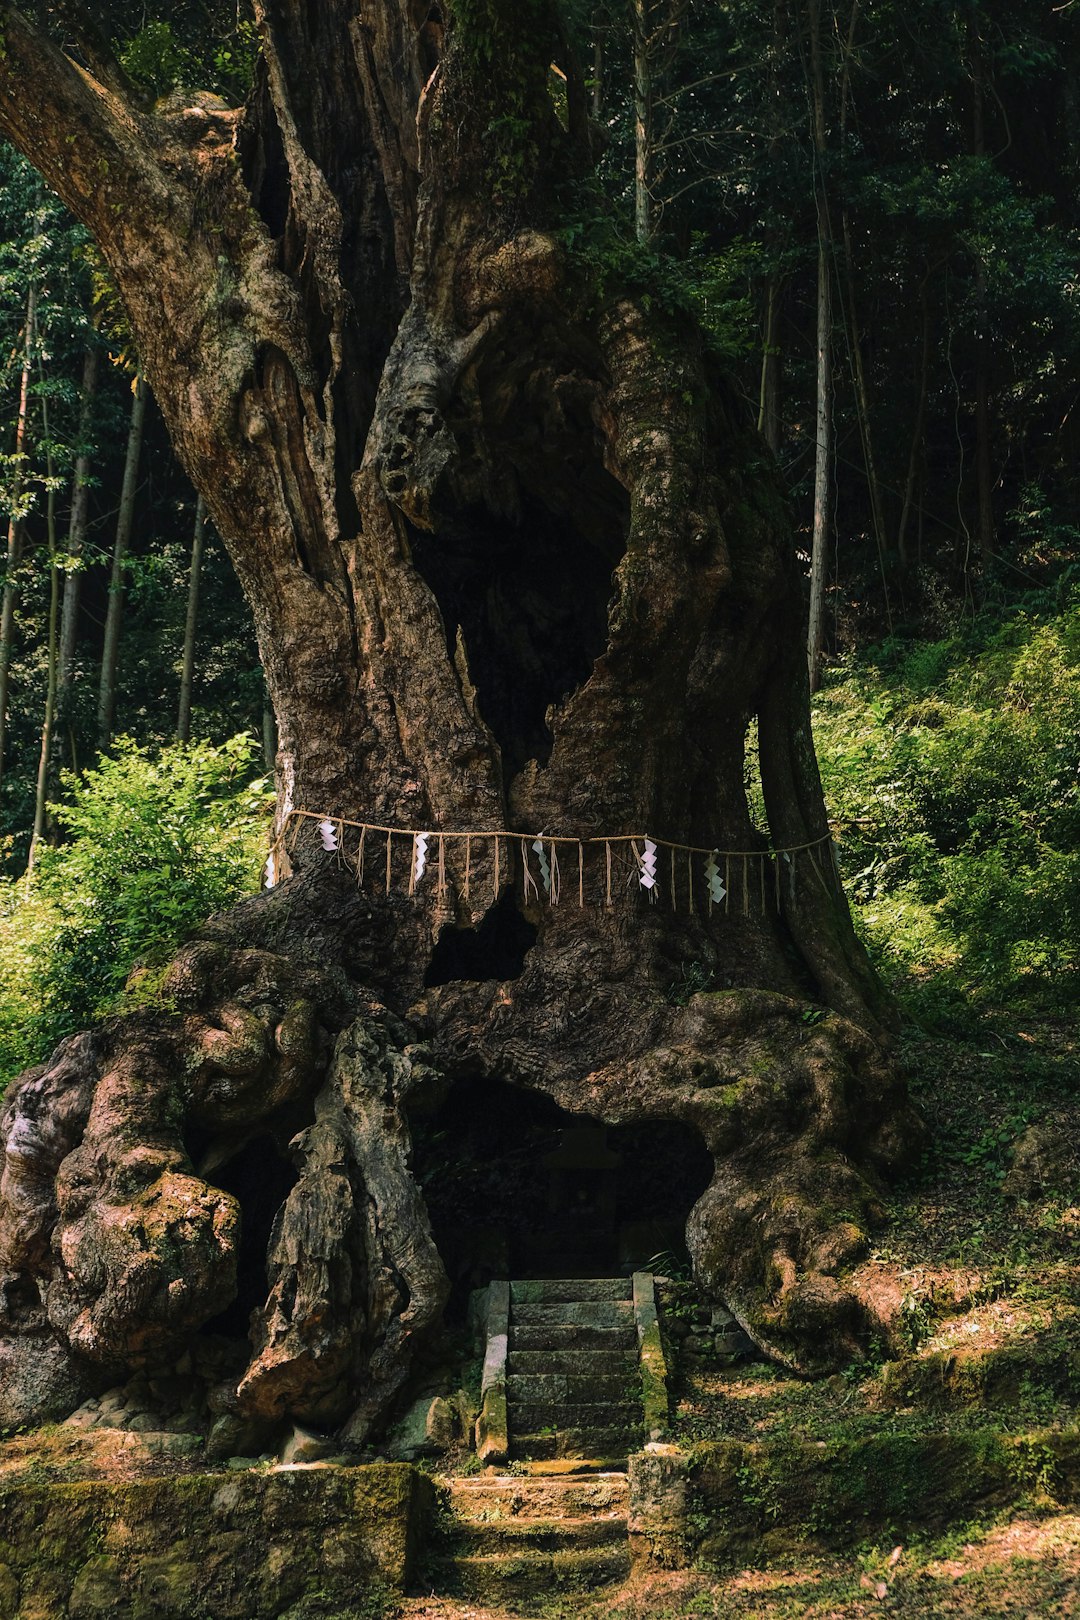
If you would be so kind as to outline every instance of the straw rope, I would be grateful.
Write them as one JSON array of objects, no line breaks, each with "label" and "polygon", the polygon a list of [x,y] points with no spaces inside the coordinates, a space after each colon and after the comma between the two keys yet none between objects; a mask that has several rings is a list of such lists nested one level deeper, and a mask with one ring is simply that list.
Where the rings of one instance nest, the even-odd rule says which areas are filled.
[{"label": "straw rope", "polygon": [[[704,889],[710,914],[714,905],[709,874],[718,877],[722,861],[723,912],[732,913],[732,863],[741,862],[741,915],[749,917],[751,909],[752,862],[758,862],[756,889],[762,915],[767,908],[770,891],[777,910],[782,904],[782,863],[786,863],[791,904],[796,900],[796,857],[808,854],[815,881],[828,892],[827,870],[835,876],[836,860],[830,833],[802,843],[780,847],[770,845],[751,850],[698,846],[637,833],[604,835],[585,838],[570,835],[524,834],[501,828],[488,831],[395,827],[294,808],[287,815],[271,849],[269,869],[274,882],[291,873],[291,859],[303,821],[318,824],[326,850],[335,849],[339,861],[362,885],[368,868],[369,838],[381,837],[386,841],[382,875],[386,894],[392,889],[394,840],[406,839],[409,846],[408,895],[415,895],[431,873],[435,897],[443,903],[452,888],[447,865],[454,841],[464,841],[463,898],[470,899],[475,877],[475,843],[479,840],[493,844],[492,898],[497,899],[507,878],[513,875],[513,860],[503,863],[503,841],[520,841],[520,875],[526,901],[558,905],[562,889],[559,846],[577,852],[577,905],[586,906],[586,851],[603,847],[604,855],[600,884],[603,904],[609,909],[615,902],[614,854],[621,846],[628,853],[626,888],[645,873],[645,847],[668,850],[670,905],[679,910],[678,858],[686,859],[686,900],[688,911],[695,911],[695,857],[705,857]],[[345,852],[346,829],[359,834],[354,858]],[[656,883],[646,885],[651,902],[658,898]],[[773,863],[773,884],[767,884],[766,862]],[[540,882],[529,861],[532,854],[538,859]],[[817,852],[827,849],[827,866],[818,863]]]}]

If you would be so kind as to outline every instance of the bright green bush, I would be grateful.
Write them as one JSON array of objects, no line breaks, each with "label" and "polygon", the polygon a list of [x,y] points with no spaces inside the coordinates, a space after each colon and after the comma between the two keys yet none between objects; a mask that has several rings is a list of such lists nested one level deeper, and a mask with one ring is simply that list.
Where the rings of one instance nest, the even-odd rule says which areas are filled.
[{"label": "bright green bush", "polygon": [[921,986],[923,1009],[937,1003],[954,1013],[965,997],[976,1007],[1007,1004],[1068,1010],[1080,981],[1080,602],[1054,613],[1018,609],[1003,620],[987,617],[947,641],[913,645],[894,640],[837,670],[817,704],[816,735],[830,811],[840,822],[842,859],[862,925],[880,958],[911,986]]},{"label": "bright green bush", "polygon": [[[151,756],[129,740],[119,742],[113,755],[83,777],[65,776],[65,803],[54,808],[67,842],[44,853],[35,878],[0,884],[0,918],[5,946],[0,961],[0,1084],[31,1062],[39,1060],[59,1038],[146,992],[179,943],[208,916],[257,886],[265,849],[267,784],[255,776],[256,744],[242,735],[222,745],[172,745]],[[147,969],[141,989],[125,990],[136,966]]]}]

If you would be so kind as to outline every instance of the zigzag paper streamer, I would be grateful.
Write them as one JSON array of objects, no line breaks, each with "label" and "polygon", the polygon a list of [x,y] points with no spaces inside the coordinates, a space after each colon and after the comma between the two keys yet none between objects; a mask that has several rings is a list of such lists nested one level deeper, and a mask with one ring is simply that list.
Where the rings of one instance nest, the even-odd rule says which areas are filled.
[{"label": "zigzag paper streamer", "polygon": [[412,876],[412,880],[414,887],[420,882],[426,868],[427,860],[428,834],[421,833],[416,836],[414,846],[414,864]]},{"label": "zigzag paper streamer", "polygon": [[709,855],[706,862],[705,875],[710,902],[714,904],[721,904],[727,893],[719,867],[719,852],[714,850]]},{"label": "zigzag paper streamer", "polygon": [[640,886],[648,891],[656,890],[657,881],[656,874],[657,845],[646,837],[644,841],[644,851],[640,858],[640,867],[639,880]]},{"label": "zigzag paper streamer", "polygon": [[272,850],[269,855],[264,870],[264,887],[269,890],[276,885],[277,879],[277,863],[274,851]]},{"label": "zigzag paper streamer", "polygon": [[328,852],[335,852],[339,846],[337,833],[333,822],[327,818],[317,823],[317,830],[321,836],[323,849]]},{"label": "zigzag paper streamer", "polygon": [[551,892],[551,869],[549,860],[545,850],[543,841],[539,838],[533,842],[531,847],[537,855],[541,874],[541,878],[545,892],[550,896]]}]

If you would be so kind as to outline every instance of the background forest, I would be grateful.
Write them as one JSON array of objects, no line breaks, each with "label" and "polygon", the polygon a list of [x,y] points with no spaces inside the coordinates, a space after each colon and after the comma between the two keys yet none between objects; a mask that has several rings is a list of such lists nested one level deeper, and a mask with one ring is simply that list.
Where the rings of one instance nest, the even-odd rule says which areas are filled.
[{"label": "background forest", "polygon": [[[990,1157],[1039,1110],[1033,1085],[1074,1079],[1065,1022],[1076,993],[1080,924],[1080,562],[1077,9],[1031,0],[908,0],[907,4],[678,0],[575,1],[569,20],[590,73],[593,114],[605,137],[604,186],[568,200],[564,236],[602,272],[647,276],[673,306],[694,307],[783,468],[807,573],[819,751],[849,889],[863,929],[915,1027],[993,1051],[1001,1100]],[[0,503],[7,536],[0,643],[0,1084],[89,1017],[154,989],[154,970],[198,919],[260,881],[274,737],[247,612],[227,561],[168,445],[114,294],[89,241],[20,156],[0,148]],[[114,6],[107,19],[129,75],[150,100],[196,88],[236,98],[250,80],[256,35],[244,11],[191,4],[139,28],[139,8]]]}]

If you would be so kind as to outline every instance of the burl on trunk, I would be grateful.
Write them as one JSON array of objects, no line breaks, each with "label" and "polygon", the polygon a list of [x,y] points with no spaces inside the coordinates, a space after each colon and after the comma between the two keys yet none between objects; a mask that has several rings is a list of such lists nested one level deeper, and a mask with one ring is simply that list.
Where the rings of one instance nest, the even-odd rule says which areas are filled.
[{"label": "burl on trunk", "polygon": [[[0,125],[93,232],[118,284],[173,442],[228,546],[252,607],[280,730],[277,886],[206,928],[172,966],[161,1011],[123,1018],[69,1042],[10,1091],[2,1121],[0,1423],[63,1412],[87,1380],[174,1354],[243,1295],[242,1232],[262,1231],[264,1296],[250,1301],[250,1361],[228,1397],[241,1412],[337,1423],[357,1443],[379,1423],[407,1374],[412,1347],[438,1323],[449,1285],[411,1162],[410,1118],[459,1082],[484,1077],[547,1094],[568,1114],[610,1124],[676,1120],[700,1135],[716,1168],[686,1227],[696,1275],[769,1350],[805,1368],[836,1362],[881,1328],[844,1274],[865,1253],[881,1176],[900,1165],[920,1136],[886,1052],[890,1009],[855,938],[833,863],[809,727],[799,574],[777,475],[686,312],[671,311],[559,229],[568,217],[600,210],[586,97],[554,0],[262,1],[262,59],[246,106],[181,92],[148,109],[86,34],[78,61],[11,7],[1,9]],[[287,1147],[296,1175],[263,1229],[222,1172],[260,1141]],[[755,726],[766,828],[752,819],[743,775]]]}]

